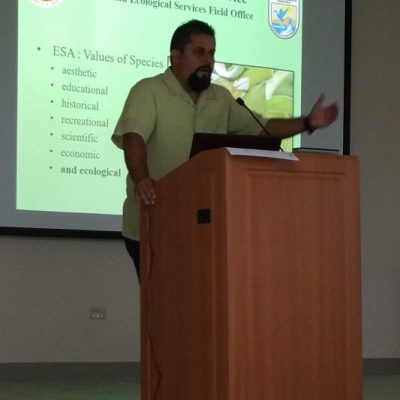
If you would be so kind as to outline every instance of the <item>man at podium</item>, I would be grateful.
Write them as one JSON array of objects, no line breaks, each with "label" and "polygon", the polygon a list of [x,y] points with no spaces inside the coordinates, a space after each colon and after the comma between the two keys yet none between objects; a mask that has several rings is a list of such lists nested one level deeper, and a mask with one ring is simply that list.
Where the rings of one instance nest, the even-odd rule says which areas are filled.
[{"label": "man at podium", "polygon": [[[177,28],[172,37],[170,48],[171,66],[163,74],[141,80],[132,87],[112,137],[113,142],[123,150],[128,171],[127,182],[127,195],[123,209],[123,234],[127,249],[134,261],[138,276],[140,280],[139,233],[139,217],[140,201],[149,207],[158,199],[153,183],[186,161],[189,155],[193,134],[197,132],[211,133],[268,135],[279,138],[286,138],[305,131],[311,133],[317,129],[327,127],[336,120],[338,112],[337,103],[323,106],[324,96],[320,95],[308,116],[289,119],[261,119],[257,122],[247,109],[238,104],[227,89],[211,83],[211,74],[213,70],[216,45],[214,29],[206,23],[198,20],[191,20]],[[265,128],[260,128],[259,121]]]}]

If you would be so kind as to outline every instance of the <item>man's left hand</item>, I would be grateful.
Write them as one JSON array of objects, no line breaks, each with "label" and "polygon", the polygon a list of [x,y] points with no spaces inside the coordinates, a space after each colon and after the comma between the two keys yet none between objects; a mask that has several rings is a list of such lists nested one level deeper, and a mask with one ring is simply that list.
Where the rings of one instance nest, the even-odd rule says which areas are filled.
[{"label": "man's left hand", "polygon": [[323,105],[325,98],[324,94],[321,94],[316,102],[313,107],[308,117],[308,121],[311,129],[314,130],[326,127],[333,123],[337,119],[339,111],[338,105],[336,102],[326,106]]}]

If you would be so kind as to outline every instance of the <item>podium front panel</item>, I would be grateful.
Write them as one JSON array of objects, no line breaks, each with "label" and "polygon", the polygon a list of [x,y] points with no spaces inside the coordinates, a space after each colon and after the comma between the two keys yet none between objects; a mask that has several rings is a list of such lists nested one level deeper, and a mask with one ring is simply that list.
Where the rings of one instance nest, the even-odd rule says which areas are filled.
[{"label": "podium front panel", "polygon": [[300,162],[243,157],[231,157],[222,149],[199,154],[157,183],[157,205],[143,211],[142,226],[143,271],[141,287],[142,317],[142,400],[237,400],[260,399],[287,400],[361,400],[361,331],[358,166],[356,158],[299,154]]}]

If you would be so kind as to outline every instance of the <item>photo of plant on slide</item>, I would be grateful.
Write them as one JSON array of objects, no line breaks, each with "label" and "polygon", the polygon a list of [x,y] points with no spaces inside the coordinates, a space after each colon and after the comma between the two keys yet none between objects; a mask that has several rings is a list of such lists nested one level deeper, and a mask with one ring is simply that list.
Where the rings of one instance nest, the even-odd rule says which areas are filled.
[{"label": "photo of plant on slide", "polygon": [[216,63],[214,67],[214,72],[212,76],[212,82],[218,84],[227,88],[235,98],[240,97],[244,100],[247,106],[255,112],[266,118],[291,118],[293,115],[294,94],[293,81],[293,72],[283,70],[268,68],[220,63]]}]

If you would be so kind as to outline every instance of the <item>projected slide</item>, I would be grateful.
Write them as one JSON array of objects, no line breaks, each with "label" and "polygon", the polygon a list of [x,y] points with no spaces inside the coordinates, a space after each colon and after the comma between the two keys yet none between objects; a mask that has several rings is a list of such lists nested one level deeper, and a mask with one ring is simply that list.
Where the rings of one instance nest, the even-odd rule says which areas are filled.
[{"label": "projected slide", "polygon": [[[289,117],[300,114],[302,34],[300,1],[230,0],[84,0],[20,0],[18,4],[18,79],[16,205],[17,210],[97,214],[120,215],[125,194],[126,170],[122,152],[113,145],[110,138],[130,88],[140,79],[164,72],[168,66],[169,44],[172,33],[179,24],[194,18],[203,20],[215,27],[217,43],[216,63],[212,79],[216,83],[227,87],[235,97],[242,97],[250,108],[266,117]],[[291,149],[291,142],[285,142],[285,149]]]}]

